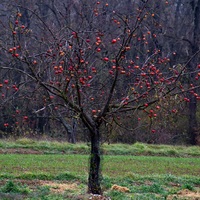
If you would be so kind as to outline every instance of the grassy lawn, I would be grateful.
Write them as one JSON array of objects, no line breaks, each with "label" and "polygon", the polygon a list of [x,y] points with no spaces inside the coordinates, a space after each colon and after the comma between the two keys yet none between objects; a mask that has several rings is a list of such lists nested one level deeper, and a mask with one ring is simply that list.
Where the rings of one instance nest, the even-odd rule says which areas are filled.
[{"label": "grassy lawn", "polygon": [[[104,155],[103,160],[102,171],[104,175],[112,177],[122,177],[129,173],[134,173],[142,175],[161,174],[172,174],[177,176],[186,175],[198,176],[200,172],[200,159],[194,158],[180,158],[148,156],[110,156]],[[57,175],[63,173],[67,171],[75,175],[79,176],[83,175],[87,175],[88,169],[88,155],[45,155],[23,154],[0,154],[0,174],[9,174],[15,176],[20,176],[26,174],[32,173],[37,174],[45,174]]]},{"label": "grassy lawn", "polygon": [[[137,143],[133,145],[116,144],[118,145],[104,145],[104,150],[105,154],[102,158],[102,175],[103,173],[102,185],[105,196],[109,196],[112,200],[147,199],[196,199],[200,198],[200,160],[199,147],[165,146],[167,145],[149,145]],[[54,142],[43,141],[44,146],[42,151],[42,145],[35,142],[32,143],[25,141],[10,142],[8,141],[0,143],[0,150],[5,153],[0,154],[0,199],[43,199],[47,200],[66,199],[88,199],[92,196],[86,195],[87,187],[88,162],[89,158],[86,154],[88,146],[84,144],[77,144],[78,150],[74,151],[76,145],[71,146],[71,144]],[[110,189],[115,184],[129,188],[129,192],[125,193]],[[41,154],[23,154],[19,154],[22,149],[28,150],[39,149]],[[140,156],[134,156],[133,149],[137,152]],[[18,153],[12,153],[14,148]],[[187,196],[181,195],[183,193],[187,193]],[[195,152],[191,152],[192,147]],[[76,154],[72,155],[73,150]],[[11,152],[6,150],[12,150]]]}]

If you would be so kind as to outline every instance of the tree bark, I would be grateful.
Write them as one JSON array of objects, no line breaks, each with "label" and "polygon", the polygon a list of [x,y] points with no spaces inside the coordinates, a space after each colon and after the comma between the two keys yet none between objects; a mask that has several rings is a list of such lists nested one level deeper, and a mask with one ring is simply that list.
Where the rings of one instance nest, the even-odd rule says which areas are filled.
[{"label": "tree bark", "polygon": [[[199,57],[197,53],[197,55],[195,55],[199,50],[199,44],[200,22],[200,0],[199,0],[196,2],[193,0],[190,2],[193,12],[194,30],[193,37],[192,54],[195,56],[189,66],[189,70],[192,72],[193,69],[194,71],[198,62]],[[197,114],[197,101],[195,97],[191,94],[190,93],[189,112],[189,128],[188,132],[189,140],[190,144],[195,145],[197,144],[197,138],[196,140],[198,127],[196,112]],[[191,77],[192,80],[194,80],[194,74],[192,74]],[[195,90],[194,92],[196,93],[197,91]],[[192,83],[194,82],[190,82],[190,84]]]},{"label": "tree bark", "polygon": [[72,119],[72,126],[70,125],[60,113],[61,112],[57,111],[58,119],[63,125],[67,133],[68,137],[68,142],[74,144],[76,143],[76,139],[75,135],[76,131],[76,123],[75,119]]},{"label": "tree bark", "polygon": [[197,134],[196,136],[197,130],[197,120],[196,116],[197,106],[196,98],[193,96],[190,97],[189,108],[189,129],[188,131],[189,141],[191,145],[196,145],[196,138]]},{"label": "tree bark", "polygon": [[101,174],[101,168],[100,164],[101,160],[100,145],[100,138],[99,127],[95,127],[95,129],[92,133],[90,130],[91,134],[91,148],[90,161],[90,165],[88,183],[88,192],[94,194],[102,194],[102,192],[100,184]]},{"label": "tree bark", "polygon": [[59,117],[60,122],[62,123],[64,127],[67,132],[68,138],[68,142],[74,144],[76,143],[75,132],[75,124],[72,125],[72,126],[68,124],[64,118],[63,117]]}]

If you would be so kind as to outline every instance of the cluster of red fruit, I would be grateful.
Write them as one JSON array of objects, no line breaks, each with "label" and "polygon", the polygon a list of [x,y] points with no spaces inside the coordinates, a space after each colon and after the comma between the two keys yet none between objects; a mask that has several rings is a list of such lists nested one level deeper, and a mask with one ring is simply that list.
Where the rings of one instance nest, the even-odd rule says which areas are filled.
[{"label": "cluster of red fruit", "polygon": [[4,123],[4,127],[6,128],[10,125],[8,123]]},{"label": "cluster of red fruit", "polygon": [[21,30],[21,33],[23,33],[24,28],[25,30],[25,25],[21,24],[20,26],[19,20],[22,15],[19,11],[18,13],[17,11],[16,18],[14,25],[15,25],[14,28],[12,32],[13,35],[16,35],[17,33],[16,29],[17,30]]},{"label": "cluster of red fruit", "polygon": [[18,46],[16,47],[11,48],[7,51],[9,51],[9,53],[11,53],[13,57],[19,58],[17,57],[19,57],[19,53],[17,53],[17,49],[20,49],[22,47]]},{"label": "cluster of red fruit", "polygon": [[54,66],[54,73],[57,74],[62,74],[63,72],[63,68],[60,64],[60,66]]},{"label": "cluster of red fruit", "polygon": [[[4,83],[6,86],[7,84],[6,89],[9,90],[10,88],[10,86],[8,86],[9,82],[9,81],[10,80],[6,79],[5,78]],[[20,90],[19,89],[15,84],[11,86],[13,87],[12,88],[16,91]],[[0,89],[3,88],[3,83],[0,83]],[[2,98],[6,97],[5,96],[5,94],[2,94]]]}]

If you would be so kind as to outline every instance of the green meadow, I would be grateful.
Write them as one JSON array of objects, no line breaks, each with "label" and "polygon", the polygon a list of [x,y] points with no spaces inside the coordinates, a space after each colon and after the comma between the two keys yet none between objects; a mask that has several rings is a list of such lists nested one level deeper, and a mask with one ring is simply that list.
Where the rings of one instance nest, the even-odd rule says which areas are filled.
[{"label": "green meadow", "polygon": [[[114,200],[127,199],[172,199],[199,198],[200,186],[200,147],[173,146],[161,145],[150,145],[139,143],[131,145],[119,144],[106,145],[105,143],[102,147],[103,156],[102,157],[102,186],[105,198],[109,197]],[[85,144],[81,144],[71,145],[73,144],[45,141],[33,141],[26,139],[22,139],[15,141],[4,140],[0,141],[0,199],[88,199],[93,198],[87,192],[87,181],[89,153],[89,145]],[[129,192],[126,193],[111,189],[114,184],[128,188]],[[181,191],[189,193],[189,197],[182,195]]]}]

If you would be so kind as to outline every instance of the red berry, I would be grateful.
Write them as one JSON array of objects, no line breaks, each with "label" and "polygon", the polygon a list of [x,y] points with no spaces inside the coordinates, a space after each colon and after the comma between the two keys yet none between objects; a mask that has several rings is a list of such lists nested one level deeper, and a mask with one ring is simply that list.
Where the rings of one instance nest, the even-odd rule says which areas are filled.
[{"label": "red berry", "polygon": [[12,47],[11,49],[10,47],[9,52],[12,53],[13,51]]},{"label": "red berry", "polygon": [[101,50],[101,48],[97,48],[97,50],[95,51],[100,52]]},{"label": "red berry", "polygon": [[95,114],[96,114],[97,111],[96,110],[92,110],[92,113]]},{"label": "red berry", "polygon": [[28,120],[28,116],[24,116],[23,118],[24,120]]},{"label": "red berry", "polygon": [[115,40],[114,38],[111,43],[113,44],[117,42],[116,38]]}]

